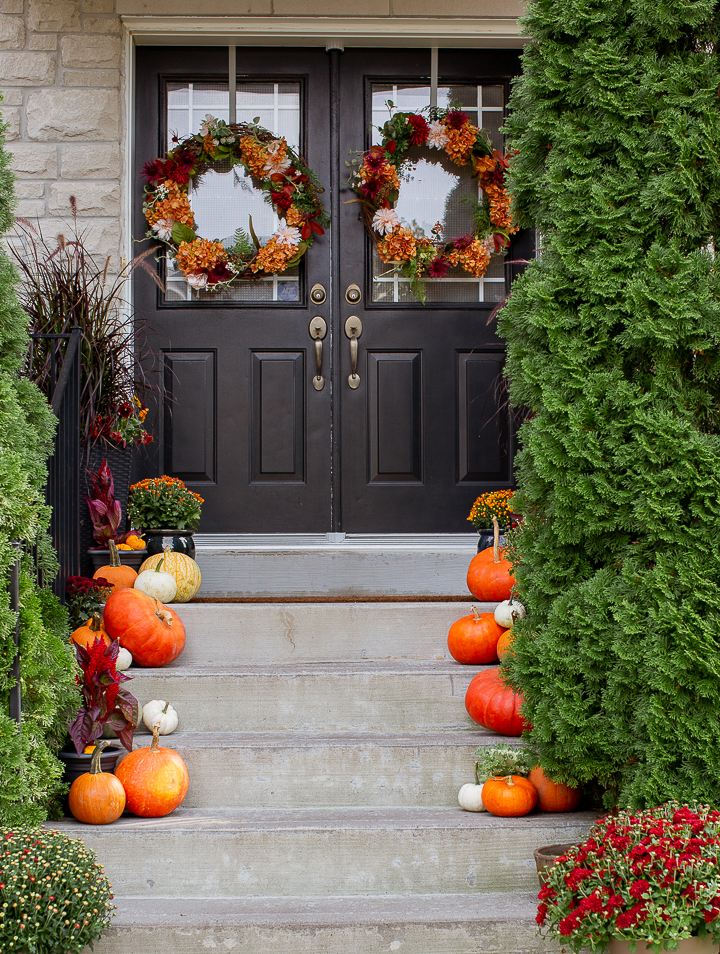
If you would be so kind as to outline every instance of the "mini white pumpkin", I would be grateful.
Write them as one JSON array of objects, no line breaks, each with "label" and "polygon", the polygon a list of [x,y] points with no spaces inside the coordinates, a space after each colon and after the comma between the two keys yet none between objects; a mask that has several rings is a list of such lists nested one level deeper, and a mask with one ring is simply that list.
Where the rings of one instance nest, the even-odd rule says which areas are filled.
[{"label": "mini white pumpkin", "polygon": [[155,726],[159,726],[159,735],[165,735],[170,734],[177,728],[178,722],[178,715],[175,709],[168,703],[163,700],[152,700],[143,707],[142,714],[143,721],[146,726],[151,732]]},{"label": "mini white pumpkin", "polygon": [[153,569],[146,569],[139,574],[134,583],[134,587],[165,604],[172,602],[177,594],[177,582],[171,574],[161,569],[164,559],[164,555]]},{"label": "mini white pumpkin", "polygon": [[495,608],[494,617],[497,624],[505,628],[509,628],[513,626],[515,621],[524,619],[526,616],[526,610],[523,604],[516,600],[511,599],[502,602]]},{"label": "mini white pumpkin", "polygon": [[133,661],[131,653],[126,649],[121,646],[118,652],[118,656],[115,664],[117,671],[124,671],[129,668]]},{"label": "mini white pumpkin", "polygon": [[482,800],[482,794],[484,783],[480,782],[478,776],[478,764],[476,761],[475,768],[475,782],[464,784],[460,789],[458,793],[458,801],[460,805],[464,810],[472,812],[481,812],[486,810]]}]

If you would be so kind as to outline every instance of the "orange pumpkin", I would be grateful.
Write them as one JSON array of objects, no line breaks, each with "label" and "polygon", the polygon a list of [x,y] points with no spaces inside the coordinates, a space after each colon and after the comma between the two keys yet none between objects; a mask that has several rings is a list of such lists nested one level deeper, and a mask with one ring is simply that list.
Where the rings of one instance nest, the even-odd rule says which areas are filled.
[{"label": "orange pumpkin", "polygon": [[497,547],[497,559],[494,546],[482,551],[474,557],[469,566],[467,577],[467,585],[470,591],[479,601],[498,602],[509,599],[516,581],[512,574],[510,562],[503,557],[504,548]]},{"label": "orange pumpkin", "polygon": [[497,648],[498,659],[503,660],[505,656],[512,653],[513,631],[511,627],[503,632],[498,641]]},{"label": "orange pumpkin", "polygon": [[111,639],[118,639],[122,647],[130,651],[134,663],[148,667],[161,667],[175,660],[185,648],[185,629],[183,623],[173,610],[138,589],[123,588],[111,594],[105,605],[103,616],[105,628]]},{"label": "orange pumpkin", "polygon": [[499,666],[479,672],[471,682],[466,693],[465,701],[466,709],[472,719],[487,728],[504,735],[519,737],[524,729],[530,728],[520,713],[523,696],[506,687],[502,682],[499,675]]},{"label": "orange pumpkin", "polygon": [[94,614],[85,624],[74,631],[70,637],[70,641],[76,644],[88,648],[94,645],[95,641],[99,639],[103,641],[105,645],[109,645],[111,641],[105,630],[102,619],[98,614]]},{"label": "orange pumpkin", "polygon": [[535,766],[528,775],[529,781],[533,784],[538,793],[538,807],[545,812],[567,812],[576,810],[580,801],[580,790],[561,783],[555,782],[546,775],[540,766]]},{"label": "orange pumpkin", "polygon": [[505,630],[496,623],[492,613],[480,613],[473,605],[471,614],[463,617],[451,625],[447,640],[449,652],[456,661],[465,664],[483,665],[497,661],[498,657],[496,651],[498,641]]},{"label": "orange pumpkin", "polygon": [[79,821],[90,824],[99,825],[113,823],[122,813],[126,804],[126,796],[123,786],[116,776],[102,771],[100,761],[102,750],[111,743],[102,740],[94,748],[89,772],[80,776],[73,781],[69,794],[69,805],[72,815]]},{"label": "orange pumpkin", "polygon": [[483,803],[488,812],[494,815],[502,817],[519,817],[527,814],[536,806],[538,799],[538,794],[534,786],[528,779],[521,776],[513,775],[504,777],[496,776],[489,779],[484,783],[482,794]]},{"label": "orange pumpkin", "polygon": [[117,767],[115,773],[126,792],[128,810],[142,817],[162,817],[172,812],[181,804],[188,790],[189,778],[186,766],[180,755],[172,749],[159,746],[159,735],[157,725],[153,730],[153,740],[150,747],[137,749],[127,755]]},{"label": "orange pumpkin", "polygon": [[110,541],[109,546],[111,557],[111,563],[98,569],[93,575],[93,579],[102,578],[106,579],[112,588],[113,592],[123,588],[132,588],[137,577],[137,573],[131,566],[121,565],[118,554],[118,551],[114,541]]}]

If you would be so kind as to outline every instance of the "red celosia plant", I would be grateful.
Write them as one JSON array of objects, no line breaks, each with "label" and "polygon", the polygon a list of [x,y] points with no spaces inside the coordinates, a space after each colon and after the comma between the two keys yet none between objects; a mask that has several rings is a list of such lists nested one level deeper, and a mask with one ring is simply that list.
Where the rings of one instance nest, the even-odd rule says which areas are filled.
[{"label": "red celosia plant", "polygon": [[105,460],[103,460],[97,472],[88,470],[88,474],[91,482],[91,496],[85,495],[93,526],[93,537],[100,546],[107,548],[111,540],[115,540],[122,516],[121,504],[114,498],[114,484],[112,474]]},{"label": "red celosia plant", "polygon": [[626,810],[598,820],[586,842],[561,855],[549,870],[546,883],[540,892],[537,922],[551,936],[557,937],[577,953],[584,947],[596,952],[605,950],[610,940],[645,941],[650,951],[674,950],[681,938],[710,935],[715,945],[720,941],[720,813],[705,806],[682,807],[676,802],[643,811]]},{"label": "red celosia plant", "polygon": [[78,644],[76,648],[76,656],[82,672],[79,682],[84,701],[84,706],[67,728],[79,755],[86,746],[93,744],[101,737],[105,726],[113,730],[128,751],[132,751],[133,730],[139,723],[139,703],[133,695],[121,687],[121,683],[128,681],[132,678],[116,670],[116,664],[120,643],[116,640],[107,645],[102,639],[96,639],[93,645],[87,648]]}]

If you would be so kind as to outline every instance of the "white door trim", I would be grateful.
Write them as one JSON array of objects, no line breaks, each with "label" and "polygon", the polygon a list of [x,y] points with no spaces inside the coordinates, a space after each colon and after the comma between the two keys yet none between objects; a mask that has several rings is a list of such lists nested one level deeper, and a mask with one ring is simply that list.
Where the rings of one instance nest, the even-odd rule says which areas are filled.
[{"label": "white door trim", "polygon": [[515,18],[499,18],[293,17],[149,16],[123,15],[122,21],[138,45],[229,45],[232,41],[241,46],[302,46],[325,47],[329,41],[348,47],[485,48],[522,47],[527,40],[520,35],[520,26]]}]

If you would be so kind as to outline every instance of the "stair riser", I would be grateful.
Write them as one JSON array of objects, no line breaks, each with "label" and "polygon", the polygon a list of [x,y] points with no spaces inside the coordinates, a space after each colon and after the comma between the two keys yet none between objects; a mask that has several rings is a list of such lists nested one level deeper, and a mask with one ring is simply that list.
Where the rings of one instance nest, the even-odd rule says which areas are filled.
[{"label": "stair riser", "polygon": [[118,896],[215,898],[281,896],[346,896],[478,892],[530,892],[538,887],[533,852],[539,845],[579,841],[586,827],[582,825],[543,826],[539,833],[529,818],[527,825],[505,829],[488,838],[488,829],[477,832],[442,828],[372,829],[303,829],[266,831],[213,828],[200,830],[191,822],[186,829],[179,818],[177,829],[123,828],[121,837],[108,838],[102,830],[84,830],[77,833],[88,846],[95,849]]},{"label": "stair riser", "polygon": [[182,732],[323,731],[374,731],[379,732],[434,731],[453,729],[479,729],[466,713],[464,705],[465,692],[477,668],[457,666],[457,674],[376,672],[279,674],[219,675],[177,674],[171,669],[138,671],[129,689],[143,705],[152,699],[168,700],[178,710]]},{"label": "stair riser", "polygon": [[190,777],[190,786],[183,808],[275,808],[295,809],[350,806],[376,807],[397,806],[455,807],[457,791],[462,784],[472,781],[476,738],[470,737],[465,745],[399,746],[352,742],[346,746],[323,744],[295,747],[290,740],[286,746],[193,747],[191,743],[179,744],[172,737],[161,740],[181,754],[187,765]]},{"label": "stair riser", "polygon": [[[186,625],[187,643],[181,658],[183,665],[220,666],[257,665],[282,662],[290,663],[395,659],[429,660],[450,658],[447,648],[447,633],[453,622],[472,611],[469,603],[449,603],[203,604],[180,604],[172,606]],[[480,612],[491,612],[495,604],[477,603]]]}]

